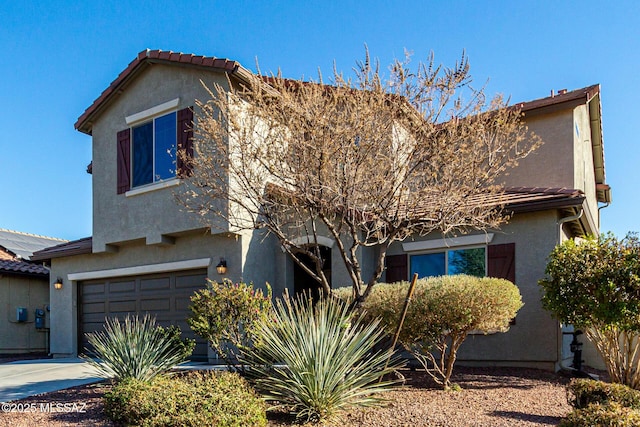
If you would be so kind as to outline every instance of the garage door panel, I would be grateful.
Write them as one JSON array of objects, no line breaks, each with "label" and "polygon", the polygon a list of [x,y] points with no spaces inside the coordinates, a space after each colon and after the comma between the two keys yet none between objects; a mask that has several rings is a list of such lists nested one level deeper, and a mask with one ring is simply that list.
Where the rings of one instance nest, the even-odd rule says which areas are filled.
[{"label": "garage door panel", "polygon": [[168,290],[171,289],[171,281],[169,277],[164,278],[157,278],[151,279],[141,280],[141,286],[140,284],[141,291],[156,290],[160,290],[164,289]]},{"label": "garage door panel", "polygon": [[190,296],[188,297],[176,297],[175,300],[175,306],[176,310],[181,311],[185,311],[189,313],[190,313],[189,308],[191,304]]},{"label": "garage door panel", "polygon": [[175,278],[175,288],[201,288],[205,287],[205,283],[206,274],[203,278],[202,274],[191,274],[187,275],[177,275]]},{"label": "garage door panel", "polygon": [[105,313],[105,303],[103,302],[98,302],[94,303],[86,303],[82,305],[82,313],[85,315],[95,313],[99,313],[103,316],[104,311]]},{"label": "garage door panel", "polygon": [[136,300],[130,300],[126,301],[110,301],[108,305],[108,312],[116,314],[132,312],[133,313],[137,311]]},{"label": "garage door panel", "polygon": [[105,285],[104,283],[101,283],[97,284],[88,284],[83,287],[83,294],[86,296],[98,294],[104,294],[105,290]]},{"label": "garage door panel", "polygon": [[135,292],[135,281],[129,281],[125,282],[121,282],[109,283],[109,292]]},{"label": "garage door panel", "polygon": [[140,309],[144,311],[171,311],[171,303],[170,299],[167,298],[163,299],[157,299],[141,300]]},{"label": "garage door panel", "polygon": [[117,279],[111,282],[107,280],[79,283],[79,300],[81,305],[79,322],[80,336],[79,349],[85,348],[87,343],[83,333],[103,329],[104,317],[116,317],[123,319],[128,314],[143,316],[148,313],[156,317],[156,322],[162,326],[176,325],[181,329],[183,337],[188,337],[196,340],[196,347],[193,354],[195,358],[206,359],[207,351],[207,343],[192,332],[186,321],[190,313],[189,307],[191,295],[197,290],[206,287],[206,270],[179,272]]}]

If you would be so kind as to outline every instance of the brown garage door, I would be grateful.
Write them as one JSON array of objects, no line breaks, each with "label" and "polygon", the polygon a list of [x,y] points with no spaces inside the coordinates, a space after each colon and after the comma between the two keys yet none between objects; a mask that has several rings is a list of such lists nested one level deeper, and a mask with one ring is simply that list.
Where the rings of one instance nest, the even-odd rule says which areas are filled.
[{"label": "brown garage door", "polygon": [[79,352],[82,353],[87,345],[85,333],[102,330],[105,317],[117,317],[122,319],[128,314],[137,314],[142,315],[149,313],[155,316],[158,324],[163,326],[176,325],[180,327],[183,336],[197,340],[192,359],[207,359],[207,343],[193,333],[186,322],[189,313],[190,296],[197,290],[206,286],[207,270],[194,270],[159,274],[84,281],[78,284],[79,302]]}]

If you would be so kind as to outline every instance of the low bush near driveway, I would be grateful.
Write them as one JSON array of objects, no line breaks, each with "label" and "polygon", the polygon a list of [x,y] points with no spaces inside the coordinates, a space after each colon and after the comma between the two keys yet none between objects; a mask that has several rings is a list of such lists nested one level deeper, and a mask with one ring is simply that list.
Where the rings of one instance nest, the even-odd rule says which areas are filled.
[{"label": "low bush near driveway", "polygon": [[577,409],[567,416],[559,425],[559,427],[591,427],[595,426],[600,427],[640,427],[640,412],[634,409],[613,402],[605,405],[594,403],[589,405],[583,409]]},{"label": "low bush near driveway", "polygon": [[588,379],[574,379],[567,387],[567,400],[575,409],[560,423],[560,427],[589,427],[593,426],[640,427],[640,392],[622,384],[610,383]]},{"label": "low bush near driveway", "polygon": [[610,383],[588,379],[574,379],[567,387],[568,402],[576,409],[582,409],[594,403],[601,404],[606,404],[614,402],[626,407],[640,409],[640,392],[622,384]]},{"label": "low bush near driveway", "polygon": [[172,376],[160,375],[147,382],[130,378],[115,385],[113,389],[105,394],[105,412],[110,419],[117,423],[138,426],[196,426],[200,427],[211,426],[227,427],[234,426],[267,426],[264,403],[238,374],[226,372],[208,372],[191,372],[182,376]]}]

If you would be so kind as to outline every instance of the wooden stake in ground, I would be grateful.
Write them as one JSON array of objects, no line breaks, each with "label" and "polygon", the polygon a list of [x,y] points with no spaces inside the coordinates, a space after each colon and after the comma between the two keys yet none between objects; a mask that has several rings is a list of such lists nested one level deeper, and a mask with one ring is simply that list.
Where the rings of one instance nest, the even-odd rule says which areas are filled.
[{"label": "wooden stake in ground", "polygon": [[[407,294],[401,316],[399,320],[398,325],[393,338],[392,348],[395,349],[399,336],[401,330],[403,325],[414,290],[418,277],[418,273],[414,273]],[[385,369],[387,368],[391,355],[385,364]],[[379,381],[383,380],[380,377]]]}]

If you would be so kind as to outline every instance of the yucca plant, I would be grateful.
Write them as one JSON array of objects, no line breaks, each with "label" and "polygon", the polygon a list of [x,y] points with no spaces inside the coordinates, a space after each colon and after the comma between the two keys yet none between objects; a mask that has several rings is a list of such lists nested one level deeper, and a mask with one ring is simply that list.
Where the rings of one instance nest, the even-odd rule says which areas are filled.
[{"label": "yucca plant", "polygon": [[255,333],[256,339],[254,351],[243,353],[247,363],[251,365],[255,386],[267,401],[276,401],[294,413],[299,421],[316,422],[329,418],[341,410],[353,406],[370,406],[380,403],[383,399],[377,394],[389,390],[394,381],[380,381],[382,376],[391,372],[399,367],[398,360],[393,357],[389,365],[385,364],[393,354],[393,349],[374,351],[375,346],[383,339],[383,331],[377,321],[362,323],[362,317],[355,317],[350,314],[346,305],[334,299],[324,299],[314,304],[308,299],[276,300],[273,317],[257,323]]},{"label": "yucca plant", "polygon": [[92,345],[93,350],[86,349],[89,355],[80,355],[84,360],[95,368],[101,376],[119,381],[130,378],[147,381],[181,363],[190,355],[195,343],[191,340],[180,340],[179,333],[174,330],[166,330],[156,324],[155,318],[147,314],[142,318],[127,315],[122,323],[118,318],[105,319],[104,330],[86,334],[88,342]]}]

